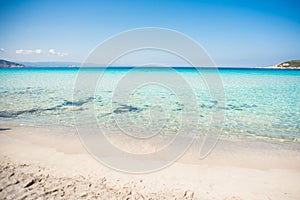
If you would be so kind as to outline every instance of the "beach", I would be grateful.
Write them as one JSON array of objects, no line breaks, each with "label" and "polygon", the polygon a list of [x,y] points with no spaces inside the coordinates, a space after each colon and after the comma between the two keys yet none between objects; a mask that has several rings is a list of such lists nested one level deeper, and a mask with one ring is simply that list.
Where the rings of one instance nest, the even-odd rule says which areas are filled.
[{"label": "beach", "polygon": [[299,182],[300,178],[300,145],[296,143],[288,143],[268,142],[256,140],[252,141],[230,141],[220,140],[209,156],[202,160],[197,159],[197,141],[192,145],[185,155],[170,166],[152,173],[142,174],[137,175],[118,172],[107,167],[97,161],[85,150],[78,137],[75,129],[70,127],[55,127],[2,124],[0,135],[1,178],[0,199],[38,199],[58,198],[65,199],[154,199],[296,199],[300,196]]},{"label": "beach", "polygon": [[1,14],[0,49],[0,200],[17,200],[56,199],[75,200],[80,199],[129,200],[300,200],[300,28],[299,1],[240,1],[58,1],[48,0],[38,1],[0,1]]}]

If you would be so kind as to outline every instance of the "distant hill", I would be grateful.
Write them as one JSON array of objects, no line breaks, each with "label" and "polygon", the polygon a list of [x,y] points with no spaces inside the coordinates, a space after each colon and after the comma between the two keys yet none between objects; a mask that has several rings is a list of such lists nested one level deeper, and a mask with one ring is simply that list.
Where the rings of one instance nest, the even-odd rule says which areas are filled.
[{"label": "distant hill", "polygon": [[0,68],[23,68],[26,66],[23,64],[21,64],[5,60],[0,59]]},{"label": "distant hill", "polygon": [[292,61],[288,61],[275,65],[276,68],[280,68],[285,69],[283,68],[294,69],[300,69],[300,60],[290,60]]}]

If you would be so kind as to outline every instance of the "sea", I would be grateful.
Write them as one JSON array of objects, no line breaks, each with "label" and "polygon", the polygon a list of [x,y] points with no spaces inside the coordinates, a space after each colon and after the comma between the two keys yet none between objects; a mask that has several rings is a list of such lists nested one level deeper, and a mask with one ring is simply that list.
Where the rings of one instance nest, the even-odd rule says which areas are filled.
[{"label": "sea", "polygon": [[0,69],[0,124],[14,124],[48,126],[85,127],[89,128],[96,127],[108,132],[127,132],[134,131],[151,135],[156,134],[176,134],[184,126],[189,128],[184,130],[188,134],[205,135],[215,128],[220,130],[219,138],[238,140],[259,139],[282,142],[300,142],[300,70],[277,69],[229,68],[208,69],[204,68],[163,68],[153,67],[141,68],[121,67],[99,68],[62,68],[36,68]]}]

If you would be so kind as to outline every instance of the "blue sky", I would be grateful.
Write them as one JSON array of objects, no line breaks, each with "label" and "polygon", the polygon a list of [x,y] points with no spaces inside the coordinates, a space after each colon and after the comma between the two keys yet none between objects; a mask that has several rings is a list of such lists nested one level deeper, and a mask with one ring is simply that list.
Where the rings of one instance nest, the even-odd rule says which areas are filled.
[{"label": "blue sky", "polygon": [[[300,16],[299,11],[300,3],[296,1],[260,1],[256,0],[250,1],[220,1],[216,0],[196,1],[163,0],[141,1],[93,1],[59,0],[0,0],[0,54],[1,58],[17,61],[71,61],[82,62],[97,45],[109,37],[123,31],[134,28],[147,27],[159,27],[173,29],[189,36],[203,46],[217,65],[224,66],[262,66],[271,65],[292,59],[300,59]],[[132,60],[132,65],[136,61]]]}]

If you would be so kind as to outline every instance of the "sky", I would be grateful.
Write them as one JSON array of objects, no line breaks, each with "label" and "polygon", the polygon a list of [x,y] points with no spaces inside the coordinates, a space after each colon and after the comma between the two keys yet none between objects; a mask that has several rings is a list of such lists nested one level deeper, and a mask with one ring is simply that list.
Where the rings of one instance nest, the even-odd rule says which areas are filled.
[{"label": "sky", "polygon": [[[209,0],[187,1],[179,0],[107,1],[55,0],[0,0],[0,58],[18,62],[62,61],[83,62],[92,50],[108,38],[121,32],[135,28],[152,27],[158,27],[170,29],[180,32],[190,37],[203,47],[217,66],[246,66],[251,67],[272,65],[294,59],[300,59],[300,11],[300,2],[291,0],[275,0],[271,1],[251,0],[230,0]],[[130,56],[125,64],[135,64],[137,58]]]}]

